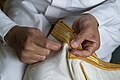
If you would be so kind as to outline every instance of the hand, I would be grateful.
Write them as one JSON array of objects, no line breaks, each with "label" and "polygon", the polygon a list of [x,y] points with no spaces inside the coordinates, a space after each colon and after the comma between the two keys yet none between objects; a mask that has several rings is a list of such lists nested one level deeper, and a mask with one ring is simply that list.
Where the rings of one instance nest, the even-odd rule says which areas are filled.
[{"label": "hand", "polygon": [[[87,57],[93,54],[100,46],[100,38],[98,28],[98,23],[96,19],[92,15],[88,14],[83,14],[85,15],[80,16],[80,18],[76,19],[74,22],[72,27],[74,31],[75,31],[77,35],[71,42],[71,47],[74,48],[70,51],[75,55],[78,56]],[[83,49],[81,50],[77,50],[77,47],[81,44]]]},{"label": "hand", "polygon": [[14,27],[9,31],[5,37],[5,39],[8,44],[9,45],[16,50],[18,54],[17,54],[20,60],[25,63],[29,64],[41,61],[44,61],[49,54],[50,54],[50,50],[58,51],[61,47],[61,45],[59,44],[49,40],[45,38],[41,31],[39,29],[35,28],[23,27],[16,26]]}]

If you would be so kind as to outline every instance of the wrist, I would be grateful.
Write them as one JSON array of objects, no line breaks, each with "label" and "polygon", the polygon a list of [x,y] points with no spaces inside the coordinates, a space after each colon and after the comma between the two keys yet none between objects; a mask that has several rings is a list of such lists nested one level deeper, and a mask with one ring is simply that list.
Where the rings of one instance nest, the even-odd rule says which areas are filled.
[{"label": "wrist", "polygon": [[13,27],[12,27],[5,36],[4,39],[6,42],[8,44],[12,37],[16,34],[18,26],[17,25]]}]

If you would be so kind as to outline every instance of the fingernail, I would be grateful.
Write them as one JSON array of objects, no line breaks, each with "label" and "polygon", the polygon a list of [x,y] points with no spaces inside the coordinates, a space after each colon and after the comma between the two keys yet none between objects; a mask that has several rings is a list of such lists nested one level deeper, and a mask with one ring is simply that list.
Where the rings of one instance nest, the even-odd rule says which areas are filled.
[{"label": "fingernail", "polygon": [[72,40],[71,43],[71,47],[76,48],[78,47],[78,43],[76,41]]}]

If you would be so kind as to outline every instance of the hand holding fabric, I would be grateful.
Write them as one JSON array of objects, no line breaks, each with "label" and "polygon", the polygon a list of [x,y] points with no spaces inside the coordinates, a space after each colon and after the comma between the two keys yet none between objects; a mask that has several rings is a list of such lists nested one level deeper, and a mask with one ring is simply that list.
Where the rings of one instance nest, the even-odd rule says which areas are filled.
[{"label": "hand holding fabric", "polygon": [[61,47],[61,45],[55,42],[51,41],[47,39],[46,38],[39,29],[35,28],[23,27],[16,26],[14,27],[9,31],[5,37],[5,39],[8,44],[9,45],[17,51],[19,59],[23,62],[29,64],[34,63],[40,61],[44,61],[49,54],[51,50],[58,51]]},{"label": "hand holding fabric", "polygon": [[[87,57],[93,54],[100,46],[100,38],[98,28],[98,23],[94,16],[93,16],[89,14],[84,14],[82,15],[77,19],[73,22],[73,26],[72,27],[75,32],[77,35],[71,42],[71,46],[72,48],[71,52],[75,55],[78,56]],[[83,49],[81,50],[77,50],[77,47],[81,44]]]}]

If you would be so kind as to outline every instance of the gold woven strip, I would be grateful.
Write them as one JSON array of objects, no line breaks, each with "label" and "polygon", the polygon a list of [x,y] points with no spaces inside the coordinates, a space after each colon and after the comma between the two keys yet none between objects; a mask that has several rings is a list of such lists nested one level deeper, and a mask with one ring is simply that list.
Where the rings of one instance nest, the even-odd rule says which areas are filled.
[{"label": "gold woven strip", "polygon": [[89,80],[89,79],[86,73],[82,64],[80,62],[80,67],[85,77],[85,80]]},{"label": "gold woven strip", "polygon": [[[51,33],[55,38],[63,43],[67,43],[68,44],[68,48],[71,49],[70,44],[70,42],[76,35],[72,29],[66,25],[63,21],[59,21],[55,26]],[[92,65],[97,67],[101,69],[108,70],[120,70],[120,64],[109,63],[107,62],[102,61],[97,57],[95,53],[91,56],[86,58],[82,57],[78,57],[74,55],[70,52],[68,54],[68,59],[78,59],[86,61],[86,62],[91,64]],[[82,48],[80,45],[78,49],[82,49]]]}]

